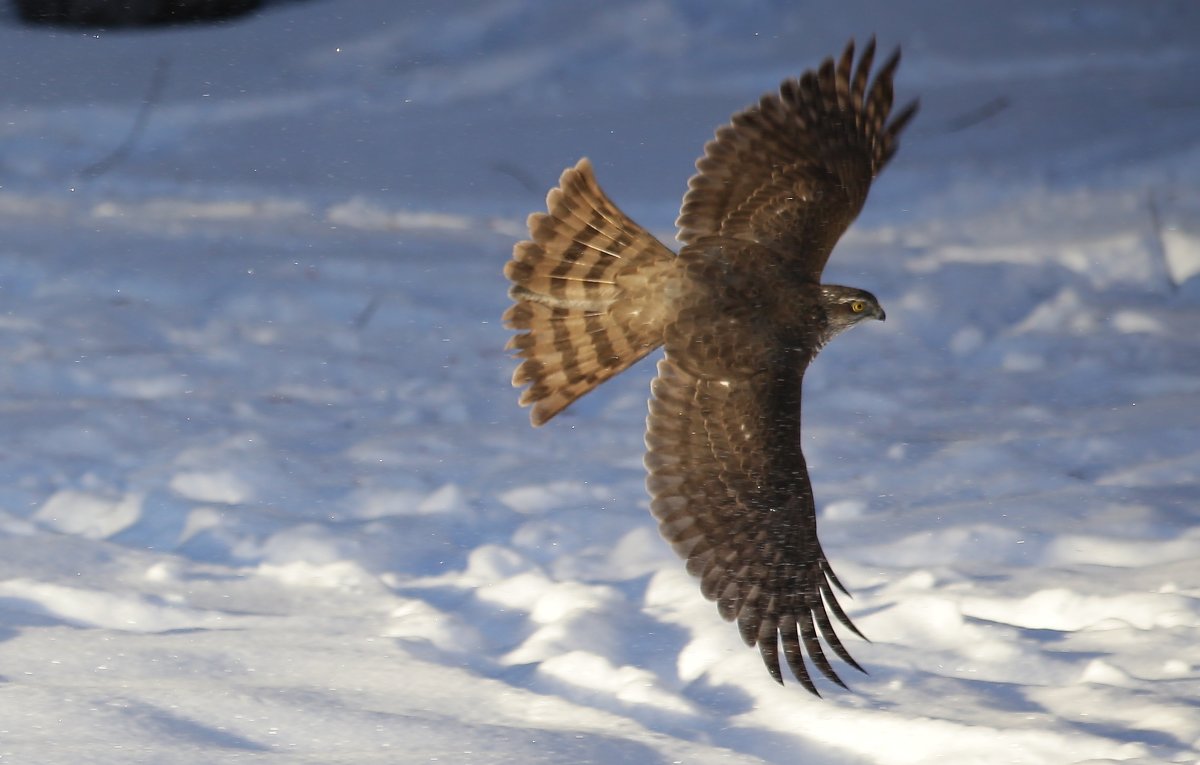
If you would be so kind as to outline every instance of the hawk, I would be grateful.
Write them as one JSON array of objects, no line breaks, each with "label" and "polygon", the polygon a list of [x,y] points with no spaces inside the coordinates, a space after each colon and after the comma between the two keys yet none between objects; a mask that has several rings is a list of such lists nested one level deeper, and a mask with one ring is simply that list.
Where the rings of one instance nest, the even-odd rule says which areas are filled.
[{"label": "hawk", "polygon": [[833,57],[733,116],[705,147],[678,216],[678,255],[629,218],[600,189],[587,158],[567,170],[547,198],[547,212],[529,216],[530,239],[517,244],[503,272],[512,283],[505,324],[516,332],[507,345],[521,360],[512,378],[537,427],[578,398],[662,345],[664,352],[651,387],[646,437],[647,486],[658,527],[725,620],[735,620],[746,644],[757,646],[771,676],[782,685],[779,648],[794,677],[818,696],[804,656],[828,679],[846,688],[823,650],[819,635],[841,660],[861,671],[835,631],[831,617],[862,637],[837,600],[834,587],[846,594],[818,542],[814,497],[801,446],[801,384],[806,367],[834,336],[866,319],[886,319],[878,300],[868,291],[819,281],[831,250],[864,205],[871,182],[897,150],[899,134],[917,110],[915,101],[891,117],[898,49],[871,79],[875,46],[872,38],[856,63],[853,40],[835,63]]}]

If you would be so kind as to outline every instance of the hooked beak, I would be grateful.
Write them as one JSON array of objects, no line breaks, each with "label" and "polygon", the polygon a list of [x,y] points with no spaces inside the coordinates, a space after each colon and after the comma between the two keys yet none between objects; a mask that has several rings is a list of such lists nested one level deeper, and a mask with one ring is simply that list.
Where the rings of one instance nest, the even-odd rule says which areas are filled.
[{"label": "hooked beak", "polygon": [[881,321],[886,321],[886,313],[882,307],[879,308],[876,314],[876,318]]}]

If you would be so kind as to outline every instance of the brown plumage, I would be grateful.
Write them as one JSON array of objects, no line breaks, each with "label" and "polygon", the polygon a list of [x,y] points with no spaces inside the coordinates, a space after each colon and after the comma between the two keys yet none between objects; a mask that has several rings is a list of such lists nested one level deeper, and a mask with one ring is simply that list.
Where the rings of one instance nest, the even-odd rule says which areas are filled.
[{"label": "brown plumage", "polygon": [[706,146],[677,219],[682,250],[676,255],[621,212],[599,189],[587,159],[566,171],[547,199],[548,212],[529,217],[531,240],[518,243],[504,273],[513,283],[506,324],[519,331],[508,344],[522,360],[513,377],[535,426],[544,423],[570,403],[661,345],[666,349],[653,385],[647,424],[647,485],[660,529],[726,620],[736,619],[744,641],[758,648],[771,675],[782,683],[779,650],[797,680],[815,694],[804,656],[829,679],[842,685],[821,644],[858,669],[833,628],[834,619],[861,636],[836,600],[834,588],[842,589],[817,539],[815,504],[800,441],[801,384],[806,367],[832,337],[865,318],[885,318],[876,298],[863,290],[819,283],[834,244],[863,207],[872,180],[896,151],[898,134],[916,111],[915,102],[889,121],[898,52],[870,79],[875,44],[871,40],[855,67],[852,41],[836,63],[831,59],[734,116]]},{"label": "brown plumage", "polygon": [[589,160],[583,159],[562,174],[559,187],[550,191],[547,198],[547,213],[535,213],[527,220],[532,239],[518,243],[504,273],[514,284],[509,293],[515,302],[503,316],[508,327],[525,331],[513,337],[507,346],[524,359],[513,375],[513,386],[531,384],[520,397],[520,405],[532,404],[531,418],[534,425],[541,425],[574,400],[644,356],[659,345],[667,306],[654,298],[660,277],[670,270],[676,255],[623,214],[604,194],[595,181]]}]

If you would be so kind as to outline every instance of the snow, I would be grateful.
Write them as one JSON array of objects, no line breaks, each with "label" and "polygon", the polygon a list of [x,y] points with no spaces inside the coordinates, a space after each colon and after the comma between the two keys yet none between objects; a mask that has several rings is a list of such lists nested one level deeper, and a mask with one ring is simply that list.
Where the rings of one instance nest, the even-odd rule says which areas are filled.
[{"label": "snow", "polygon": [[[738,3],[643,0],[556,4],[471,0],[449,4],[314,0],[276,3],[237,24],[114,32],[19,27],[10,11],[0,18],[0,542],[0,762],[211,762],[285,757],[299,763],[1137,763],[1194,763],[1200,754],[1200,108],[1200,7],[1188,2],[1055,4],[861,0],[815,10],[773,0]],[[823,682],[823,700],[773,682],[658,537],[644,497],[641,440],[651,362],[643,362],[535,432],[509,384],[502,263],[563,168],[590,155],[601,183],[627,212],[667,240],[692,162],[715,127],[763,92],[869,33],[904,49],[897,98],[921,97],[923,108],[827,270],[827,280],[871,289],[890,317],[831,343],[806,377],[805,442],[830,560],[855,597],[845,605],[871,641],[846,640],[870,674],[849,676],[850,693]]]}]

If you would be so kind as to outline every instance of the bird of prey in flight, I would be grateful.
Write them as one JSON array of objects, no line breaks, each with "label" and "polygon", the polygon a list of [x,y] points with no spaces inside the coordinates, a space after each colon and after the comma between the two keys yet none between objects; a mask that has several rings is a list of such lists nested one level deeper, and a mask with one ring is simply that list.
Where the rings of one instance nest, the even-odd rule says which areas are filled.
[{"label": "bird of prey in flight", "polygon": [[516,333],[507,344],[521,360],[512,378],[535,426],[542,425],[578,398],[662,345],[664,352],[651,387],[646,437],[647,486],[658,527],[725,620],[735,620],[746,644],[757,647],[771,675],[781,684],[780,651],[796,680],[817,694],[805,659],[843,688],[820,639],[844,662],[860,670],[832,626],[834,619],[861,636],[836,599],[835,588],[844,592],[818,541],[814,498],[801,445],[801,391],[804,372],[826,342],[862,320],[886,318],[878,300],[864,289],[821,283],[821,274],[836,242],[863,207],[870,185],[898,148],[898,135],[916,112],[916,102],[891,115],[898,50],[871,76],[875,47],[872,39],[856,61],[853,41],[836,61],[832,57],[732,117],[705,146],[678,216],[677,254],[624,214],[600,189],[587,158],[565,171],[547,198],[547,212],[529,216],[530,238],[517,244],[505,270],[513,302],[503,318]]}]

